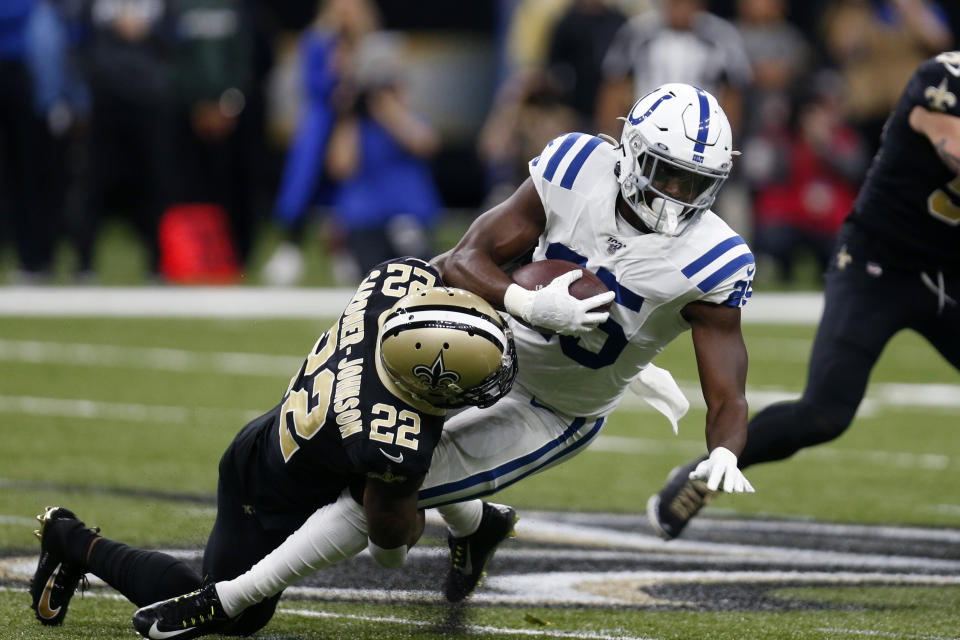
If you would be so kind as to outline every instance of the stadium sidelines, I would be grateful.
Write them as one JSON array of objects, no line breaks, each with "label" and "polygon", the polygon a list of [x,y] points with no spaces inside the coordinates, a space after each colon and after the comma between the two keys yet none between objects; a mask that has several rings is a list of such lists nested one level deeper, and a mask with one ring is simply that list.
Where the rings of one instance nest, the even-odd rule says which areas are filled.
[{"label": "stadium sidelines", "polygon": [[[317,289],[304,288],[148,286],[144,287],[6,287],[0,288],[0,316],[180,317],[248,318],[314,318],[336,316],[345,306],[356,290],[345,288]],[[744,309],[742,322],[750,324],[815,324],[819,319],[823,306],[823,295],[817,292],[755,294]]]}]

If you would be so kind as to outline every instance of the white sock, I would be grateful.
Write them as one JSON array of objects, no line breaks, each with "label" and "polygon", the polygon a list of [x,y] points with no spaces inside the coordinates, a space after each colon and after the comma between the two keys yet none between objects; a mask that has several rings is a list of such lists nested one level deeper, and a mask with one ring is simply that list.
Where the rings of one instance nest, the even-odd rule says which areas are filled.
[{"label": "white sock", "polygon": [[367,527],[364,509],[350,497],[349,490],[345,490],[337,501],[319,509],[278,547],[243,574],[232,580],[216,583],[216,589],[226,614],[231,617],[235,617],[248,607],[276,594],[299,579],[357,554],[367,546]]},{"label": "white sock", "polygon": [[452,535],[458,538],[467,536],[476,532],[479,527],[482,516],[482,501],[478,499],[452,504],[437,508]]}]

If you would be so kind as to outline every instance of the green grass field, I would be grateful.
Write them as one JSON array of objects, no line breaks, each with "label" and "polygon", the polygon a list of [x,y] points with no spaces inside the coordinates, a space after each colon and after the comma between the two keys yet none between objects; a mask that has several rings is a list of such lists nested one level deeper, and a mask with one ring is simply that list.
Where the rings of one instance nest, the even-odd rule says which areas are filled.
[{"label": "green grass field", "polygon": [[[329,321],[0,318],[0,558],[35,554],[38,547],[29,519],[48,503],[68,506],[114,538],[139,546],[199,549],[212,523],[217,460],[244,421],[276,404],[306,351]],[[958,374],[918,337],[904,333],[891,342],[874,373],[868,405],[844,437],[782,463],[749,469],[757,494],[719,499],[706,511],[707,517],[775,517],[826,522],[929,526],[960,529],[958,409],[920,405],[918,386],[907,389],[901,404],[889,383],[958,385]],[[878,637],[943,639],[960,637],[960,586],[853,585],[774,588],[769,598],[822,604],[811,609],[710,611],[593,607],[482,606],[470,611],[471,638],[494,638],[530,634],[540,637],[628,637],[657,639],[746,638],[794,639]],[[694,405],[676,438],[659,415],[636,407],[615,412],[600,442],[572,461],[513,486],[498,497],[523,509],[638,513],[672,466],[702,451],[703,410]],[[436,627],[445,611],[432,605],[339,602],[284,599],[283,610],[258,638],[402,638],[450,636]],[[41,629],[31,616],[23,582],[0,569],[0,638],[132,638],[131,605],[97,590],[74,605],[63,629]],[[799,392],[803,383],[813,327],[746,326],[750,392]],[[683,384],[696,384],[696,371],[688,336],[682,336],[658,360]],[[223,353],[248,354],[232,361]]]}]

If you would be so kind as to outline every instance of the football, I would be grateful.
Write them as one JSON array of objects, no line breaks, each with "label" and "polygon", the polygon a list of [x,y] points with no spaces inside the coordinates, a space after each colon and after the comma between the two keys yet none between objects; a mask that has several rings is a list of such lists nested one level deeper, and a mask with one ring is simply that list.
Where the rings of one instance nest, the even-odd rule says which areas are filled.
[{"label": "football", "polygon": [[[557,277],[573,269],[578,269],[583,272],[583,276],[572,283],[568,292],[577,299],[585,299],[609,290],[599,277],[592,272],[574,263],[568,261],[555,259],[548,259],[533,262],[518,268],[511,275],[514,282],[523,287],[530,290],[536,290],[547,286]],[[591,311],[609,311],[612,301]]]}]

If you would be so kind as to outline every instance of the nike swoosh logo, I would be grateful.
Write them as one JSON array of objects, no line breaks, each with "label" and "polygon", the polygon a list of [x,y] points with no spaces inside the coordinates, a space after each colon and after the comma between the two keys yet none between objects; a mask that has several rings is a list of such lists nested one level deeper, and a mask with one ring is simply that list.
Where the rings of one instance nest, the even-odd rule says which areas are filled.
[{"label": "nike swoosh logo", "polygon": [[390,455],[381,448],[380,447],[380,452],[387,458],[397,464],[401,464],[403,461],[403,454],[401,453],[397,456]]},{"label": "nike swoosh logo", "polygon": [[54,609],[50,609],[50,597],[54,583],[60,572],[62,564],[58,564],[45,585],[37,606],[37,611],[38,615],[45,619],[53,619],[59,614],[61,607]]},{"label": "nike swoosh logo", "polygon": [[180,630],[165,632],[158,630],[158,621],[155,620],[148,632],[148,637],[154,640],[162,640],[175,637],[194,630],[192,627],[190,628]]}]

